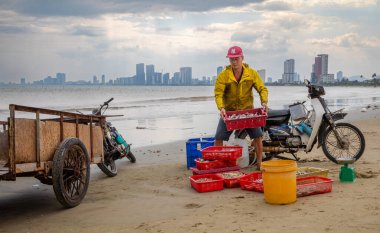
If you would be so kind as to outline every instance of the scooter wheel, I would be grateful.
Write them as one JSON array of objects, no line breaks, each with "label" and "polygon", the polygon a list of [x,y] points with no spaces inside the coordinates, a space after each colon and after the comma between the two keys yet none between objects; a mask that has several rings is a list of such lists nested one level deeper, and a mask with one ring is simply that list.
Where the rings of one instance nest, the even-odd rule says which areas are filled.
[{"label": "scooter wheel", "polygon": [[135,163],[136,161],[136,159],[132,152],[131,151],[127,154],[126,158],[127,157],[131,163]]},{"label": "scooter wheel", "polygon": [[[332,162],[337,163],[339,158],[351,158],[357,160],[361,157],[364,151],[365,147],[365,140],[363,135],[361,131],[356,127],[348,123],[337,123],[335,129],[335,133],[331,127],[326,130],[323,137],[322,147],[323,151],[327,158],[331,160]],[[336,134],[340,137],[341,143],[337,140]]]}]

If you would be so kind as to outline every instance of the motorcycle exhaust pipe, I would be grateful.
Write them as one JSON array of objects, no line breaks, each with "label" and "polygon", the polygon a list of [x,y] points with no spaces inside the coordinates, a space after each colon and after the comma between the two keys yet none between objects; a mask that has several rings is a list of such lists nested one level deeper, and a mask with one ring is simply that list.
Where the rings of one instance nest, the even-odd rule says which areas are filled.
[{"label": "motorcycle exhaust pipe", "polygon": [[275,147],[273,146],[264,146],[263,148],[263,152],[278,152],[276,153],[290,152],[290,148]]}]

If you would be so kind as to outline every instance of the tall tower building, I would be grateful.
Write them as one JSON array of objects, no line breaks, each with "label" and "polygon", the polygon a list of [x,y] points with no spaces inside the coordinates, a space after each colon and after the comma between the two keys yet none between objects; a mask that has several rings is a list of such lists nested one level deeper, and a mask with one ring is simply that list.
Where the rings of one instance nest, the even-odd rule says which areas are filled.
[{"label": "tall tower building", "polygon": [[65,73],[56,73],[57,84],[65,84],[66,80],[66,78]]},{"label": "tall tower building", "polygon": [[181,81],[180,72],[174,72],[172,80],[172,84],[177,85],[181,84]]},{"label": "tall tower building", "polygon": [[342,71],[338,71],[337,74],[337,78],[338,82],[342,81],[343,77],[343,72]]},{"label": "tall tower building", "polygon": [[187,85],[191,85],[192,77],[192,67],[181,67],[180,70],[180,74],[181,84]]},{"label": "tall tower building", "polygon": [[103,86],[105,83],[105,75],[103,74],[101,78],[101,82]]},{"label": "tall tower building", "polygon": [[163,76],[163,83],[164,85],[168,85],[169,83],[169,73],[164,73]]},{"label": "tall tower building", "polygon": [[265,83],[266,79],[266,70],[265,69],[264,69],[257,70],[258,73],[264,83]]},{"label": "tall tower building", "polygon": [[314,77],[316,79],[315,82],[320,82],[322,81],[322,77],[327,75],[328,73],[328,55],[326,54],[320,54],[315,57],[315,62],[313,66],[312,81]]},{"label": "tall tower building", "polygon": [[145,83],[145,78],[144,63],[138,63],[140,64],[136,64],[136,84],[140,85],[144,85]]},{"label": "tall tower building", "polygon": [[153,85],[154,83],[154,76],[155,70],[154,65],[150,64],[152,65],[146,65],[146,84],[149,85]]},{"label": "tall tower building", "polygon": [[154,84],[157,85],[161,85],[162,83],[162,73],[158,72],[155,72],[154,75]]},{"label": "tall tower building", "polygon": [[321,57],[321,75],[327,75],[328,73],[328,55],[326,54],[320,54],[317,56]]},{"label": "tall tower building", "polygon": [[94,75],[93,78],[93,84],[98,84],[99,82],[96,75]]},{"label": "tall tower building", "polygon": [[284,72],[282,76],[282,79],[284,83],[293,83],[297,81],[297,74],[295,72],[295,60],[293,59],[289,59],[284,62]]}]

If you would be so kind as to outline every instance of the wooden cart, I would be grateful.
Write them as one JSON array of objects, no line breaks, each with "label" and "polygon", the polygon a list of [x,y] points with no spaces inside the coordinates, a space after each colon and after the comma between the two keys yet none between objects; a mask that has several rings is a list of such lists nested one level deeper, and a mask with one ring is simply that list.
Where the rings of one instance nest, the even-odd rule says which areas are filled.
[{"label": "wooden cart", "polygon": [[[86,115],[54,110],[15,105],[9,105],[10,112],[10,116],[7,121],[0,121],[0,180],[6,180],[15,181],[18,176],[33,176],[38,179],[43,183],[52,185],[57,199],[62,205],[69,208],[79,205],[86,194],[89,183],[90,173],[90,164],[102,163],[104,158],[103,145],[103,141],[105,117],[103,116]],[[34,119],[20,118],[16,118],[16,112],[31,112]]]}]

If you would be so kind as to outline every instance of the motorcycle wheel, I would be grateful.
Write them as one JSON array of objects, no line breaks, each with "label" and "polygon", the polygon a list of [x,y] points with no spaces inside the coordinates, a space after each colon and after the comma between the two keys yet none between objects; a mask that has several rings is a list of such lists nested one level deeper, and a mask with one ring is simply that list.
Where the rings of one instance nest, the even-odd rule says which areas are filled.
[{"label": "motorcycle wheel", "polygon": [[127,157],[131,163],[135,163],[136,161],[136,159],[133,153],[131,151],[127,154],[126,158]]},{"label": "motorcycle wheel", "polygon": [[112,177],[116,176],[117,174],[117,169],[115,161],[112,157],[108,159],[107,160],[102,162],[103,163],[98,163],[97,165],[107,176]]},{"label": "motorcycle wheel", "polygon": [[358,160],[362,155],[364,151],[365,147],[365,140],[363,135],[361,131],[356,127],[348,123],[336,123],[336,131],[343,141],[343,145],[339,144],[334,132],[332,128],[330,127],[326,130],[323,136],[322,148],[324,153],[328,159],[335,163],[338,163],[337,158],[343,158],[347,159],[348,158]]}]

